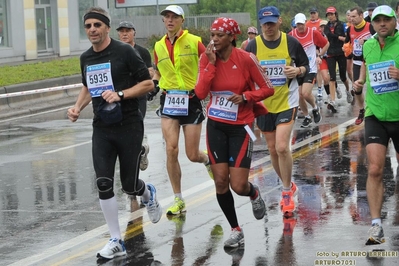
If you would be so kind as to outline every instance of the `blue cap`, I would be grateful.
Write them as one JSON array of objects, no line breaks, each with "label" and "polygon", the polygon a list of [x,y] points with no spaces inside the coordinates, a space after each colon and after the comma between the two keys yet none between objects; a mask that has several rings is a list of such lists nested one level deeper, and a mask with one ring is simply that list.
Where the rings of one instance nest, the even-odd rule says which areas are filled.
[{"label": "blue cap", "polygon": [[280,13],[278,9],[274,6],[267,6],[258,11],[258,18],[261,24],[264,24],[269,22],[276,23],[277,23],[279,16],[280,18]]}]

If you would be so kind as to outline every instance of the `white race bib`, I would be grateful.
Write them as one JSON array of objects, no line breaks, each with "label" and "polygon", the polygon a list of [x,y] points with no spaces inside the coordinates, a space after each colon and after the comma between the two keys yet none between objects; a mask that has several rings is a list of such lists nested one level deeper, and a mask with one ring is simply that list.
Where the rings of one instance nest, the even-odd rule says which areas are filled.
[{"label": "white race bib", "polygon": [[105,90],[109,90],[114,91],[114,87],[111,74],[111,63],[102,63],[104,64],[90,65],[86,67],[86,81],[88,89],[92,97],[100,97]]},{"label": "white race bib", "polygon": [[263,68],[264,68],[269,79],[274,86],[281,86],[287,83],[287,78],[285,74],[284,75],[284,71],[286,64],[286,60],[284,59],[279,59],[277,60],[261,60],[260,63],[262,67]]},{"label": "white race bib", "polygon": [[353,45],[353,54],[356,56],[361,56],[362,54],[362,49],[363,45],[359,43],[359,39],[355,39]]},{"label": "white race bib", "polygon": [[370,85],[376,94],[381,94],[399,90],[398,81],[395,79],[391,78],[388,72],[389,65],[390,66],[395,66],[395,62],[393,60],[389,60],[387,61],[371,64],[367,66],[369,75]]},{"label": "white race bib", "polygon": [[238,112],[238,105],[226,99],[233,95],[233,93],[229,91],[212,91],[211,104],[208,110],[208,117],[212,117],[231,121],[235,121],[237,120]]},{"label": "white race bib", "polygon": [[188,114],[189,100],[189,96],[188,91],[173,90],[169,90],[166,94],[165,99],[163,110],[163,113],[166,114],[176,116],[187,116]]}]

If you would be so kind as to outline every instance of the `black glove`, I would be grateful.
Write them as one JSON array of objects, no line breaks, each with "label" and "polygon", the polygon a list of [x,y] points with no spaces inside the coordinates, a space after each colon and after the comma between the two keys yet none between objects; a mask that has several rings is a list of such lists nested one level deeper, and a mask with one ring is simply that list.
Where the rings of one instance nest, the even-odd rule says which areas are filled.
[{"label": "black glove", "polygon": [[153,91],[147,93],[147,101],[152,101],[155,96],[156,96],[160,89],[158,83],[159,83],[158,80],[153,80],[154,86],[154,87]]}]

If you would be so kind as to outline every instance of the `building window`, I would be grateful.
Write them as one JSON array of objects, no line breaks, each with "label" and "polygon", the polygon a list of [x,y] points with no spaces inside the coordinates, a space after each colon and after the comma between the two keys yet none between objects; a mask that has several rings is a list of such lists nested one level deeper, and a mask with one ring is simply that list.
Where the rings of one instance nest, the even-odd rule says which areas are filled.
[{"label": "building window", "polygon": [[45,5],[50,5],[50,0],[35,0],[35,4],[38,5],[40,4]]},{"label": "building window", "polygon": [[0,47],[10,46],[9,45],[7,25],[7,9],[6,0],[0,0]]},{"label": "building window", "polygon": [[80,39],[82,40],[86,40],[87,38],[86,33],[84,27],[83,17],[89,8],[95,6],[94,0],[80,0],[78,1],[79,9],[79,25],[80,31],[79,29],[80,35]]}]

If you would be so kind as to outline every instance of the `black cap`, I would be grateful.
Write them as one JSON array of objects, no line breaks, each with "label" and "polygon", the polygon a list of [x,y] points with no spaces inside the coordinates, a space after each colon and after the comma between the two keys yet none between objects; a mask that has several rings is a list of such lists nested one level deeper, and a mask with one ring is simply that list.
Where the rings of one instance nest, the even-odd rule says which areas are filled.
[{"label": "black cap", "polygon": [[313,8],[310,8],[309,12],[311,13],[315,12],[319,12],[318,11],[316,7],[311,7]]},{"label": "black cap", "polygon": [[369,2],[366,9],[369,10],[369,9],[373,9],[374,10],[377,6],[378,8],[378,4],[375,2]]},{"label": "black cap", "polygon": [[120,23],[117,29],[116,29],[117,31],[121,29],[122,28],[126,28],[135,30],[135,27],[133,23],[129,21],[124,21],[120,22]]}]

